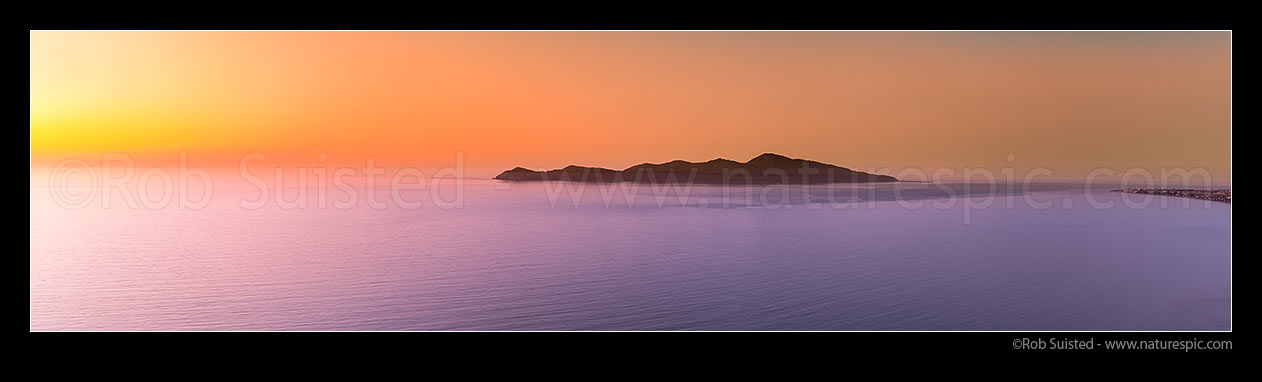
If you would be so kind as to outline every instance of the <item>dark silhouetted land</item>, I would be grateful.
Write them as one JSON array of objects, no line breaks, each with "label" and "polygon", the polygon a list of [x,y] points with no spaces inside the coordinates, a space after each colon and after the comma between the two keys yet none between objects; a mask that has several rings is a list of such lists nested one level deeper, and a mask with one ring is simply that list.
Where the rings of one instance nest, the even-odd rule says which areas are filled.
[{"label": "dark silhouetted land", "polygon": [[1206,190],[1184,189],[1118,189],[1113,192],[1122,192],[1136,194],[1146,194],[1189,198],[1221,202],[1231,204],[1231,189]]},{"label": "dark silhouetted land", "polygon": [[765,153],[743,163],[721,158],[697,163],[678,160],[658,164],[644,163],[621,170],[570,165],[562,169],[538,171],[518,167],[499,174],[493,179],[513,181],[565,181],[610,183],[617,182],[715,184],[735,185],[750,184],[801,184],[895,182],[899,180],[891,176],[866,173],[824,163],[801,159],[795,159],[772,153]]}]

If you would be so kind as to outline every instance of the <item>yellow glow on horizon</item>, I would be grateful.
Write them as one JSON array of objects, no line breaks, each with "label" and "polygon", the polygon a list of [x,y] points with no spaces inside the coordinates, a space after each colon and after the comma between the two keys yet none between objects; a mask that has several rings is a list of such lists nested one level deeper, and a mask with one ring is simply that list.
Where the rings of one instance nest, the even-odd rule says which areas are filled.
[{"label": "yellow glow on horizon", "polygon": [[[766,151],[853,167],[1049,167],[1063,174],[1080,174],[1097,167],[1201,167],[1230,178],[1230,34],[1223,32],[1080,33],[980,32],[153,32],[32,31],[30,48],[31,148],[33,157],[117,151],[192,153],[215,158],[254,151],[310,159],[321,153],[355,162],[371,156],[383,164],[449,163],[455,152],[464,152],[466,160],[492,168],[553,168],[574,164],[620,168],[646,161],[728,159],[744,160]],[[1006,162],[1008,152],[1016,154],[1017,164]]]}]

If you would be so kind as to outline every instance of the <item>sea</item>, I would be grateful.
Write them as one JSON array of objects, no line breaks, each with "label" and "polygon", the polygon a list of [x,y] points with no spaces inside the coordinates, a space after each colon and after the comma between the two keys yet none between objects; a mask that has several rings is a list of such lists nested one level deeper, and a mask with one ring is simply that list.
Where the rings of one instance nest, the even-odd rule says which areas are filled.
[{"label": "sea", "polygon": [[[101,179],[88,179],[86,185],[52,184],[32,172],[30,220],[30,331],[1004,331],[1231,330],[1231,204],[1151,195],[1134,195],[1071,183],[1002,184],[920,183],[748,186],[670,186],[447,179],[402,186],[214,184],[213,191],[136,193],[100,186]],[[152,176],[146,190],[155,184],[181,181]]]}]

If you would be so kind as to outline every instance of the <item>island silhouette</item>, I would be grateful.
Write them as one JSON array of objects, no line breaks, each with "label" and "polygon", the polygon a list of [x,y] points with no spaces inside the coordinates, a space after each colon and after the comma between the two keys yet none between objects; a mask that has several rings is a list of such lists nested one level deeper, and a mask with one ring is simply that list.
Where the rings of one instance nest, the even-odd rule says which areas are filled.
[{"label": "island silhouette", "polygon": [[656,164],[650,163],[639,164],[620,171],[612,169],[571,165],[560,169],[539,171],[518,167],[503,172],[493,179],[509,181],[561,181],[606,183],[623,182],[646,183],[678,183],[735,185],[748,184],[807,184],[842,183],[898,182],[893,176],[873,174],[815,161],[791,158],[773,153],[765,153],[743,163],[721,158],[699,163],[679,160]]}]

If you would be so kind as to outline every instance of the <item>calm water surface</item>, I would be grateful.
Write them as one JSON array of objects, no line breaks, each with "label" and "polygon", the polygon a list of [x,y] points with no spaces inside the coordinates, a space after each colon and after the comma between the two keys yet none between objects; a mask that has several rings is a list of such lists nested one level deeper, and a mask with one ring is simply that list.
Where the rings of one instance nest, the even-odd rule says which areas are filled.
[{"label": "calm water surface", "polygon": [[[469,180],[464,184],[462,208],[442,209],[427,199],[421,208],[332,208],[281,209],[274,202],[258,210],[241,209],[240,201],[257,198],[257,191],[218,187],[213,203],[202,209],[102,207],[100,202],[72,210],[56,204],[47,187],[31,187],[30,330],[1230,330],[1230,204],[1153,199],[1136,209],[1124,205],[1120,194],[1061,185],[1040,185],[1028,194],[996,196],[989,206],[980,206],[991,195],[985,188],[948,195],[922,185],[814,186],[804,198],[801,187],[758,189],[750,196],[713,187],[694,188],[689,198],[617,195],[607,207],[599,190],[588,189],[577,201],[544,185]],[[830,186],[844,204],[827,205]],[[1110,208],[1092,208],[1091,200],[1114,203]],[[1042,210],[1026,202],[1048,203]]]}]

